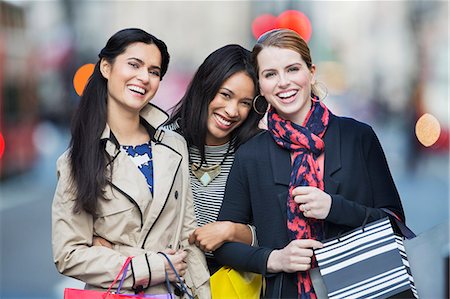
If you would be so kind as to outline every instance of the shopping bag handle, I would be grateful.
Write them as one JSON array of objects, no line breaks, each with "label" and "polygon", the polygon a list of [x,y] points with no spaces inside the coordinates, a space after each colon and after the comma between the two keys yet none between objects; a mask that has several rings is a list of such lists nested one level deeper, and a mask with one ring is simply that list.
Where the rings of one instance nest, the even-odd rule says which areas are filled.
[{"label": "shopping bag handle", "polygon": [[390,218],[393,219],[397,227],[400,231],[404,238],[405,237],[407,239],[411,239],[417,236],[415,234],[411,229],[410,230],[402,220],[394,213],[388,209],[384,208],[382,208],[383,211],[391,216]]},{"label": "shopping bag handle", "polygon": [[370,215],[369,211],[370,210],[366,208],[365,211],[365,216],[364,220],[362,224],[362,230],[364,233],[365,226],[366,226]]},{"label": "shopping bag handle", "polygon": [[109,287],[107,291],[103,296],[103,299],[105,299],[111,292],[112,287],[115,285],[121,275],[122,275],[119,285],[118,290],[117,288],[117,293],[119,292],[121,288],[127,272],[129,264],[131,261],[133,257],[131,256],[127,258],[122,267],[120,271],[112,283]]},{"label": "shopping bag handle", "polygon": [[[362,232],[366,231],[365,230],[365,227],[368,221],[370,214],[369,216],[369,212],[367,208],[365,211],[365,217],[362,224],[360,228],[361,228]],[[340,230],[337,236],[337,239],[340,243],[341,239],[340,241],[341,235],[345,232],[342,230]]]},{"label": "shopping bag handle", "polygon": [[[168,262],[170,266],[175,274],[180,285],[178,286],[180,287],[182,292],[187,295],[189,299],[194,299],[193,295],[189,293],[188,288],[186,285],[182,280],[168,256],[163,252],[159,252],[157,253],[163,255]],[[167,271],[166,274],[166,280],[168,281]],[[170,293],[170,288],[169,291]]]}]

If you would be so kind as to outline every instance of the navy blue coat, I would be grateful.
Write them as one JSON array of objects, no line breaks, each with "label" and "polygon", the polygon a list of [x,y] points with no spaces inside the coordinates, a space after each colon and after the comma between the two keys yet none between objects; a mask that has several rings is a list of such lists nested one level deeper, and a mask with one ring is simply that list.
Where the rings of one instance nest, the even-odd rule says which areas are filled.
[{"label": "navy blue coat", "polygon": [[[266,296],[270,298],[297,298],[296,275],[285,273],[274,274],[266,273],[267,259],[272,250],[284,248],[290,242],[287,232],[287,199],[291,168],[290,152],[278,146],[267,131],[252,138],[238,149],[227,183],[224,199],[218,219],[242,223],[254,223],[260,247],[253,247],[240,243],[226,243],[216,251],[215,255],[219,262],[240,270],[266,274],[267,287]],[[325,149],[323,178],[326,192],[332,196],[331,210],[325,221],[325,239],[332,237],[362,225],[366,216],[369,222],[388,216],[379,208],[386,208],[394,212],[404,220],[404,214],[400,199],[387,164],[383,150],[376,135],[370,126],[352,119],[330,115],[329,125],[324,136]]]}]

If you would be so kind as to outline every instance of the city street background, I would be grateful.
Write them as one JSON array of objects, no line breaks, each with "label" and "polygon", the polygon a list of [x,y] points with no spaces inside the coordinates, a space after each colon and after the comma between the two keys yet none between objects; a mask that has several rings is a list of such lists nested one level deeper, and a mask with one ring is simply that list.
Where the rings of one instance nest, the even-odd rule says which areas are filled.
[{"label": "city street background", "polygon": [[[0,298],[62,298],[65,287],[83,288],[84,283],[59,274],[54,266],[51,249],[51,206],[56,183],[55,161],[68,147],[70,118],[79,98],[71,83],[76,70],[84,64],[96,62],[98,53],[112,34],[125,27],[138,27],[150,32],[167,43],[171,57],[169,69],[153,102],[168,111],[181,97],[193,73],[210,52],[226,44],[237,43],[251,50],[256,39],[252,30],[255,20],[265,15],[276,17],[288,10],[302,11],[309,19],[312,27],[309,43],[319,79],[329,88],[325,102],[334,114],[352,117],[371,125],[379,137],[404,206],[408,226],[421,238],[412,244],[420,249],[418,266],[428,277],[420,276],[419,291],[423,298],[448,298],[449,214],[449,33],[449,5],[447,1],[368,1],[362,2],[316,1],[154,1],[0,1],[0,134],[5,138],[5,152],[0,157]],[[432,147],[421,146],[415,135],[416,120],[426,112],[439,120],[441,135]]]}]

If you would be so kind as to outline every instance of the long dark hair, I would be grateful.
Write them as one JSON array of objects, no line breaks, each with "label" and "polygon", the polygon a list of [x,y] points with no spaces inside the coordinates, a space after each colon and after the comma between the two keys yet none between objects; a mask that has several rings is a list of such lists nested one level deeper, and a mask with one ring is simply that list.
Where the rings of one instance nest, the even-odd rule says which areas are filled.
[{"label": "long dark hair", "polygon": [[69,153],[74,190],[76,195],[75,200],[74,212],[79,212],[83,210],[95,216],[98,198],[104,198],[103,189],[107,183],[107,179],[105,171],[109,156],[105,154],[104,144],[100,139],[102,133],[105,128],[107,119],[107,81],[100,72],[100,63],[103,58],[112,65],[118,55],[122,54],[129,45],[138,42],[157,45],[162,57],[161,70],[161,80],[167,70],[170,58],[165,43],[154,36],[140,29],[130,28],[116,32],[109,40],[106,45],[100,52],[98,61],[81,97],[79,105],[73,117],[71,131],[72,135]]},{"label": "long dark hair", "polygon": [[[210,103],[214,98],[225,81],[236,73],[243,72],[251,78],[255,87],[255,94],[256,96],[258,83],[256,74],[251,62],[251,52],[239,45],[231,44],[220,48],[211,53],[199,67],[190,83],[186,92],[180,101],[175,107],[170,119],[166,124],[178,123],[180,132],[185,138],[189,146],[193,145],[199,149],[201,156],[201,161],[205,162],[205,148],[207,129],[208,108]],[[243,143],[260,131],[258,124],[262,116],[251,109],[246,120],[237,128],[232,131],[232,146],[235,150]]]}]

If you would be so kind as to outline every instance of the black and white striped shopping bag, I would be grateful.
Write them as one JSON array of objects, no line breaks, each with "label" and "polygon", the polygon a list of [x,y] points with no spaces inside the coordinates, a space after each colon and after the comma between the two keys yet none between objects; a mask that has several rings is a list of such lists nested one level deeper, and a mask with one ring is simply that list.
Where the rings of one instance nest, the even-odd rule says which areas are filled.
[{"label": "black and white striped shopping bag", "polygon": [[389,218],[384,218],[366,225],[362,228],[356,229],[338,238],[323,242],[324,247],[314,251],[322,277],[328,293],[328,297],[333,299],[344,298],[387,298],[391,297],[402,298],[418,298],[418,296],[411,273],[402,238],[395,235]]}]

